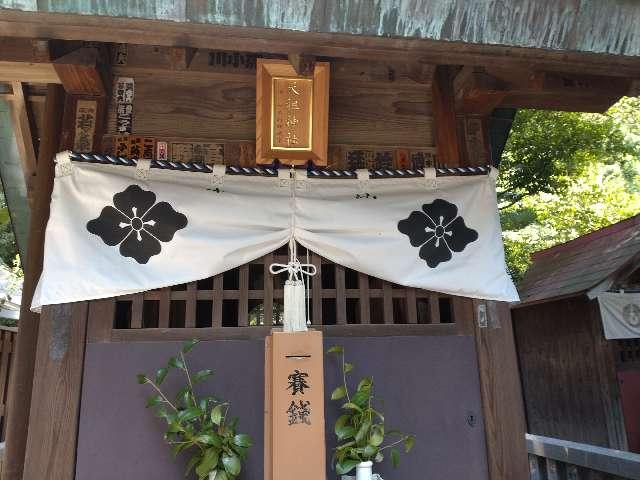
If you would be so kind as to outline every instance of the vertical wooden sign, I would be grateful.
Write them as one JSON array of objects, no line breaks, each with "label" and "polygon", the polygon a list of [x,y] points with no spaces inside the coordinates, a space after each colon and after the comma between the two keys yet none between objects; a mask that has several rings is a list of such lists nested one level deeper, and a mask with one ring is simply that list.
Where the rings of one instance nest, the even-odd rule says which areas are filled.
[{"label": "vertical wooden sign", "polygon": [[326,480],[325,467],[325,457],[323,352],[322,331],[309,331],[294,333],[273,332],[272,336],[266,338],[265,355],[265,480]]},{"label": "vertical wooden sign", "polygon": [[306,77],[298,75],[292,65],[287,60],[277,60],[257,59],[256,121],[256,163],[261,164],[270,164],[276,158],[283,163],[291,165],[299,165],[311,160],[317,165],[327,166],[328,137],[329,77],[329,64],[325,62],[316,62],[312,76]]},{"label": "vertical wooden sign", "polygon": [[73,149],[77,152],[87,153],[93,151],[93,144],[96,127],[98,105],[96,100],[78,100],[76,108],[74,145]]}]

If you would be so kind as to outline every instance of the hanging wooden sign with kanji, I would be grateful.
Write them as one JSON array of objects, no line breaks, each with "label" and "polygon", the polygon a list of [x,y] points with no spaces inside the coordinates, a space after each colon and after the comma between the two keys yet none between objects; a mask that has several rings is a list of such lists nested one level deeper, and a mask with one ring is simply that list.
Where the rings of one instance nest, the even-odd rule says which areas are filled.
[{"label": "hanging wooden sign with kanji", "polygon": [[329,74],[329,64],[325,62],[316,62],[312,76],[299,76],[292,65],[287,60],[272,60],[258,59],[257,64],[256,143],[256,164],[272,164],[275,158],[287,165],[300,165],[310,160],[319,166],[327,166],[328,130]]},{"label": "hanging wooden sign with kanji", "polygon": [[323,352],[322,331],[310,331],[304,332],[288,333],[276,332],[266,338],[265,357],[265,480],[326,480],[325,471],[325,454]]}]

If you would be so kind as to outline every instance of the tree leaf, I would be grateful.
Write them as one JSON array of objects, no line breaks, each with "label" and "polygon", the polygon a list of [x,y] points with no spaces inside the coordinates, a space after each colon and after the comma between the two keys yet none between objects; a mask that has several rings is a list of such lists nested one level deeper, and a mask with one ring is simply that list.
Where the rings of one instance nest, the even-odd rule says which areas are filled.
[{"label": "tree leaf", "polygon": [[327,351],[328,354],[342,354],[344,351],[342,346],[331,346]]},{"label": "tree leaf", "polygon": [[373,382],[371,378],[367,377],[364,377],[359,383],[357,387],[357,391],[359,391],[370,390],[372,386]]},{"label": "tree leaf", "polygon": [[211,471],[215,470],[217,464],[219,459],[219,454],[218,450],[214,449],[207,449],[204,454],[201,461],[196,468],[196,474],[199,476],[203,476],[208,475]]},{"label": "tree leaf", "polygon": [[209,376],[213,375],[213,371],[209,369],[205,369],[200,371],[193,375],[192,380],[193,383],[196,384],[209,377]]},{"label": "tree leaf", "polygon": [[222,441],[220,437],[214,432],[208,432],[210,433],[205,433],[198,435],[200,436],[195,437],[194,441],[208,445],[212,445],[218,448],[222,447]]},{"label": "tree leaf", "polygon": [[172,451],[174,458],[183,450],[187,448],[192,445],[189,443],[179,443],[181,444],[173,445],[172,447]]},{"label": "tree leaf", "polygon": [[163,368],[158,369],[157,374],[156,372],[155,382],[157,385],[161,385],[169,371],[167,368],[163,367]]},{"label": "tree leaf", "polygon": [[334,427],[334,431],[337,435],[338,430],[344,427],[351,418],[351,415],[345,414],[339,417],[336,421]]},{"label": "tree leaf", "polygon": [[384,431],[382,427],[378,424],[371,427],[371,434],[369,438],[369,443],[374,446],[379,447],[383,443],[384,439]]},{"label": "tree leaf", "polygon": [[239,458],[236,454],[232,454],[224,453],[222,457],[222,462],[226,472],[231,475],[235,477],[240,473],[241,469],[241,463]]},{"label": "tree leaf", "polygon": [[211,411],[210,417],[212,422],[216,425],[220,425],[222,418],[223,405],[216,405]]},{"label": "tree leaf", "polygon": [[346,409],[355,410],[359,412],[362,412],[362,408],[355,404],[351,402],[349,402],[344,404],[340,407],[343,409]]},{"label": "tree leaf", "polygon": [[355,441],[353,440],[337,446],[336,446],[335,450],[337,451],[335,452],[341,452],[346,449],[355,445]]},{"label": "tree leaf", "polygon": [[331,396],[331,400],[338,400],[344,398],[346,395],[346,389],[344,385],[338,387],[333,391]]},{"label": "tree leaf", "polygon": [[396,468],[398,467],[400,459],[399,457],[399,453],[396,448],[392,449],[391,450],[390,455],[391,453],[391,459],[393,467]]},{"label": "tree leaf", "polygon": [[145,384],[149,381],[145,374],[139,374],[136,376],[139,384]]},{"label": "tree leaf", "polygon": [[9,212],[8,207],[2,207],[4,208],[0,208],[0,225],[4,225],[8,223],[10,220],[10,216]]},{"label": "tree leaf", "polygon": [[346,459],[341,462],[336,462],[336,473],[340,475],[345,475],[354,469],[359,462],[359,460],[350,459]]},{"label": "tree leaf", "polygon": [[363,408],[367,406],[370,402],[371,395],[370,390],[360,390],[353,395],[351,399],[351,403],[355,404]]},{"label": "tree leaf", "polygon": [[231,444],[231,448],[237,453],[242,460],[246,460],[248,453],[248,446],[247,448],[243,447],[233,444]]},{"label": "tree leaf", "polygon": [[408,453],[410,452],[413,447],[415,443],[415,437],[411,435],[407,437],[404,442],[405,448],[405,452]]},{"label": "tree leaf", "polygon": [[245,434],[239,434],[234,436],[233,443],[238,446],[246,448],[250,447],[252,444],[252,440],[250,436]]},{"label": "tree leaf", "polygon": [[379,449],[377,447],[370,445],[366,445],[363,450],[363,456],[364,456],[366,460],[370,460],[374,458],[376,455]]},{"label": "tree leaf", "polygon": [[236,428],[239,420],[238,417],[233,417],[229,423],[228,427],[230,431],[235,431]]},{"label": "tree leaf", "polygon": [[195,465],[199,463],[201,459],[202,458],[200,454],[196,454],[191,458],[187,464],[185,471],[185,475],[184,473],[185,478],[188,477]]},{"label": "tree leaf", "polygon": [[343,369],[343,372],[346,374],[352,371],[354,367],[353,364],[345,362]]},{"label": "tree leaf", "polygon": [[185,354],[189,353],[193,348],[196,345],[201,341],[197,339],[193,339],[184,343],[182,349],[182,353]]},{"label": "tree leaf", "polygon": [[364,439],[365,439],[370,427],[371,427],[371,422],[367,420],[366,419],[360,426],[355,436],[355,439],[358,444]]},{"label": "tree leaf", "polygon": [[173,368],[183,369],[184,371],[185,367],[184,362],[179,358],[175,357],[171,357],[169,360],[168,365]]},{"label": "tree leaf", "polygon": [[201,410],[198,408],[193,407],[185,410],[180,411],[178,416],[180,420],[184,422],[188,422],[192,420],[201,416],[202,414]]},{"label": "tree leaf", "polygon": [[384,454],[380,451],[379,450],[374,458],[374,461],[377,463],[379,463],[383,461],[384,459]]},{"label": "tree leaf", "polygon": [[215,480],[232,480],[234,479],[230,478],[224,470],[218,470],[216,476],[215,475]]},{"label": "tree leaf", "polygon": [[378,416],[381,422],[384,422],[384,416],[381,412],[374,410],[376,409],[371,408],[370,410],[376,415]]},{"label": "tree leaf", "polygon": [[350,426],[343,426],[343,427],[336,429],[336,435],[340,441],[354,436],[356,432],[355,428],[354,428]]},{"label": "tree leaf", "polygon": [[163,401],[162,397],[160,395],[156,395],[148,398],[146,404],[146,408],[149,408],[155,406],[159,404]]}]

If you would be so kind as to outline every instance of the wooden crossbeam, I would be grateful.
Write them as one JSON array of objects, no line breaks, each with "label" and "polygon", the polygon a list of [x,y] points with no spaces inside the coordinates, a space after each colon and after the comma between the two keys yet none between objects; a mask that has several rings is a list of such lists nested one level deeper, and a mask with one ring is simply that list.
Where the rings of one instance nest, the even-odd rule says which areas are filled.
[{"label": "wooden crossbeam", "polygon": [[631,93],[633,83],[631,79],[612,76],[542,71],[534,71],[506,69],[499,67],[482,67],[464,66],[456,76],[454,81],[455,103],[456,111],[463,114],[489,115],[494,108],[532,108],[554,110],[601,112],[607,109],[620,98]]},{"label": "wooden crossbeam", "polygon": [[28,62],[8,61],[0,60],[0,81],[12,82],[15,81],[27,83],[53,83],[57,84],[62,83],[53,65],[49,63],[36,63]]}]

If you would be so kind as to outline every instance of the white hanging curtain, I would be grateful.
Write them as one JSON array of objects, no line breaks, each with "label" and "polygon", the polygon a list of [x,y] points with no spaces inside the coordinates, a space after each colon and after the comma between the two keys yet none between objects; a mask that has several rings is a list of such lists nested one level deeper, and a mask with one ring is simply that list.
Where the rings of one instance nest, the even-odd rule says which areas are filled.
[{"label": "white hanging curtain", "polygon": [[604,334],[606,339],[625,339],[640,338],[640,293],[609,292],[599,293],[597,297],[599,304],[603,326]]},{"label": "white hanging curtain", "polygon": [[426,178],[356,179],[311,179],[297,172],[296,179],[226,175],[218,168],[211,174],[160,170],[142,171],[138,168],[76,162],[69,164],[67,154],[59,154],[46,238],[43,270],[31,307],[36,311],[43,305],[111,297],[203,279],[247,263],[277,249],[293,239],[331,261],[397,284],[463,296],[512,302],[519,298],[506,270],[496,200],[493,175],[437,178],[437,184]]}]

